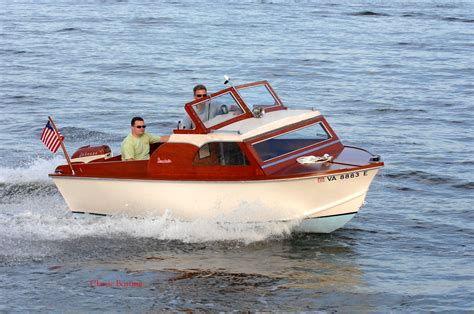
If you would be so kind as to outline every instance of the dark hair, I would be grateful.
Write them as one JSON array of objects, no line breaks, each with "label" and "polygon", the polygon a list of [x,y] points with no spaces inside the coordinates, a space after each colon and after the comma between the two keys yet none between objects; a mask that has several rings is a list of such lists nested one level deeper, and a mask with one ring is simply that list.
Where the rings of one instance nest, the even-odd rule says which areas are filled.
[{"label": "dark hair", "polygon": [[193,89],[193,94],[195,95],[197,90],[206,90],[207,93],[207,88],[203,85],[201,84],[196,85]]},{"label": "dark hair", "polygon": [[140,117],[133,117],[131,121],[131,126],[134,126],[135,122],[138,121],[144,121],[144,119]]}]

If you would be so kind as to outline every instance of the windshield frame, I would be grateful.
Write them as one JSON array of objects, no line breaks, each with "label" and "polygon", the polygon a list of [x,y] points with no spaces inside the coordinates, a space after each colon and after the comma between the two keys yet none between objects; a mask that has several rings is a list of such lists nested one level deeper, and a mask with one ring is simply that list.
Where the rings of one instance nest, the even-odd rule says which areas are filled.
[{"label": "windshield frame", "polygon": [[[205,134],[209,133],[213,130],[219,129],[235,122],[254,117],[253,113],[239,93],[238,90],[240,90],[257,86],[264,85],[276,101],[277,105],[273,106],[263,107],[265,112],[269,112],[279,110],[285,110],[287,109],[283,104],[277,94],[266,80],[235,86],[231,86],[202,98],[194,100],[185,104],[185,110],[190,119],[194,122],[195,128],[193,129],[175,129],[173,133],[182,134]],[[238,116],[209,127],[206,127],[193,108],[193,107],[199,103],[209,101],[226,93],[230,93],[244,112]]]},{"label": "windshield frame", "polygon": [[[271,95],[275,100],[276,105],[272,106],[261,106],[266,110],[264,111],[269,112],[277,110],[282,110],[287,109],[284,105],[281,100],[277,94],[273,89],[267,80],[261,80],[263,81],[259,81],[251,83],[235,86],[235,89],[238,91],[254,87],[261,86],[265,86]],[[245,102],[245,100],[241,95],[241,97]]]},{"label": "windshield frame", "polygon": [[[230,87],[222,90],[197,100],[190,102],[185,105],[185,110],[191,119],[195,124],[195,129],[191,130],[187,130],[181,133],[210,133],[211,130],[219,129],[225,126],[241,120],[253,117],[252,113],[233,86]],[[207,127],[204,124],[204,123],[193,108],[196,104],[204,103],[227,93],[230,94],[243,111],[243,113],[235,117],[217,124]]]}]

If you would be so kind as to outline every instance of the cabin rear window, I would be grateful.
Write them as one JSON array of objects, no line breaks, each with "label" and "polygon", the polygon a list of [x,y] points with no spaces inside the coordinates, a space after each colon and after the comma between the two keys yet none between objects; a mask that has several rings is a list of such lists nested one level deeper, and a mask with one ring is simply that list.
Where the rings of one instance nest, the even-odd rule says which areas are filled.
[{"label": "cabin rear window", "polygon": [[200,148],[195,157],[193,164],[199,166],[213,166],[217,165],[224,166],[239,166],[248,165],[249,163],[245,155],[242,151],[238,143],[232,142],[212,142],[204,145]]},{"label": "cabin rear window", "polygon": [[318,143],[326,140],[331,137],[321,122],[277,136],[254,144],[252,144],[262,161],[266,161],[292,152]]}]

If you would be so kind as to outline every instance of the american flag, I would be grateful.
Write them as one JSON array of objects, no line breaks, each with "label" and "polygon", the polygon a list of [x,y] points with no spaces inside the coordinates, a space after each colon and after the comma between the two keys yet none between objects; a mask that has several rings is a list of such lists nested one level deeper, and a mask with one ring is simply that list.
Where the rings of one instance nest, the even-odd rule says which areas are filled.
[{"label": "american flag", "polygon": [[[50,122],[51,121],[48,121],[41,135],[41,140],[45,145],[48,149],[54,153],[57,151],[61,143],[64,139],[64,137],[58,130],[58,135],[56,135],[56,134]],[[59,134],[59,139],[58,137]]]}]

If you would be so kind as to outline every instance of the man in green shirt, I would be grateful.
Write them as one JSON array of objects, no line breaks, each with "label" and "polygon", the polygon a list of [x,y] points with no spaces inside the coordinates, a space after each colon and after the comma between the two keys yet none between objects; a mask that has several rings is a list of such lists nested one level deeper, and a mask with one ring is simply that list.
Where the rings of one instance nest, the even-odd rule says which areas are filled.
[{"label": "man in green shirt", "polygon": [[149,152],[150,148],[150,144],[156,143],[160,141],[160,136],[145,133],[146,126],[142,117],[134,117],[131,121],[131,132],[123,141],[121,145],[121,152],[122,160],[148,160],[150,157]]}]

